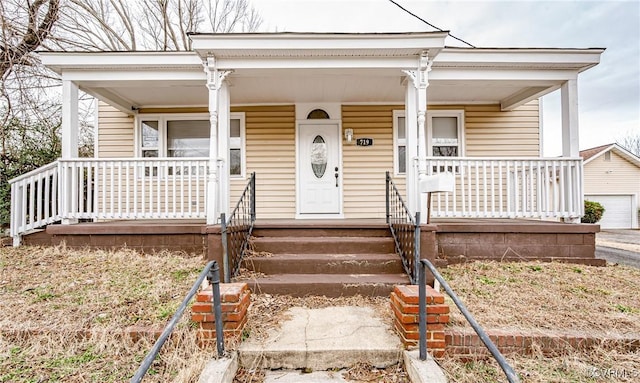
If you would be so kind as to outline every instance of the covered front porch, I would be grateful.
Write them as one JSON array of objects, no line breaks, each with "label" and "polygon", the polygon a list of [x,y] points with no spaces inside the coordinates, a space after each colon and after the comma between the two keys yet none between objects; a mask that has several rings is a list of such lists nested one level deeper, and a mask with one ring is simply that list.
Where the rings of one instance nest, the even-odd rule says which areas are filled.
[{"label": "covered front porch", "polygon": [[[42,53],[43,63],[63,76],[62,159],[12,181],[12,234],[17,245],[22,235],[51,223],[74,224],[85,221],[202,219],[209,227],[219,224],[223,213],[228,216],[254,172],[257,219],[385,219],[385,172],[390,172],[411,217],[420,211],[423,224],[429,215],[436,218],[520,218],[576,222],[582,214],[582,163],[578,156],[577,74],[598,63],[601,49],[465,49],[444,47],[445,33],[357,34],[274,34],[192,35],[194,52]],[[559,89],[562,94],[563,157],[542,158],[539,96]],[[100,99],[96,158],[77,158],[78,100],[79,89]],[[433,195],[430,212],[418,187],[421,177],[446,172],[456,177],[453,192]]]}]

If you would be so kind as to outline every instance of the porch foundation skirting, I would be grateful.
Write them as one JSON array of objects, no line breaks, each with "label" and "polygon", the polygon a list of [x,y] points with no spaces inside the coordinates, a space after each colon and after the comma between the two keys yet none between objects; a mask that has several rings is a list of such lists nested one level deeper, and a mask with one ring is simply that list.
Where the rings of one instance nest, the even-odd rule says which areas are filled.
[{"label": "porch foundation skirting", "polygon": [[[573,224],[528,220],[490,219],[439,220],[429,225],[421,225],[420,254],[438,266],[476,260],[515,261],[525,261],[534,260],[567,262],[603,266],[606,261],[595,258],[595,235],[599,230],[599,225]],[[63,243],[70,248],[95,248],[108,249],[129,248],[145,253],[152,253],[164,250],[180,251],[209,260],[215,260],[222,264],[222,243],[220,225],[208,226],[204,222],[150,221],[140,220],[90,223],[81,223],[74,225],[49,225],[46,230],[24,236],[23,244],[28,245],[56,246]],[[297,224],[311,224],[309,220],[273,220],[261,224],[280,228],[284,226],[295,228]],[[349,220],[336,220],[336,231]]]},{"label": "porch foundation skirting", "polygon": [[442,266],[449,264],[476,260],[515,261],[530,261],[534,260],[579,263],[583,264],[601,266],[606,264],[605,260],[595,259],[595,235],[599,230],[599,225],[581,224],[546,223],[539,221],[532,221],[514,220],[510,223],[506,220],[500,220],[501,224],[488,219],[486,220],[461,220],[438,223],[438,228],[436,233],[437,251],[437,265]]},{"label": "porch foundation skirting", "polygon": [[148,254],[164,251],[179,251],[195,256],[200,256],[207,260],[216,260],[219,264],[223,263],[220,225],[210,226],[198,223],[184,223],[176,222],[163,224],[140,221],[92,223],[70,225],[50,225],[46,229],[24,236],[23,245],[40,246],[57,246],[64,245],[70,248],[88,248],[114,250],[126,248]]}]

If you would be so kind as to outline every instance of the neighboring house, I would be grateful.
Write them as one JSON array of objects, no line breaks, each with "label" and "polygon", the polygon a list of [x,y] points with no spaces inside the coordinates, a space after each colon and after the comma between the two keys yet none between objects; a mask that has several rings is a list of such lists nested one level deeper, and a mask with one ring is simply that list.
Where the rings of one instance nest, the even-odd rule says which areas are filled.
[{"label": "neighboring house", "polygon": [[[442,172],[453,172],[457,181],[454,193],[433,195],[431,215],[437,219],[515,218],[577,222],[583,213],[582,166],[578,148],[578,74],[598,64],[604,49],[455,48],[445,47],[446,32],[417,33],[291,33],[191,34],[193,52],[42,52],[41,62],[62,77],[62,157],[58,162],[13,181],[12,234],[18,244],[21,234],[53,222],[73,223],[79,220],[201,219],[209,226],[219,224],[221,213],[230,214],[252,173],[256,172],[257,219],[385,219],[385,174],[388,170],[402,194],[411,215],[421,211],[422,223],[427,219],[426,199],[419,191],[419,178]],[[562,95],[562,158],[542,158],[541,96],[559,89]],[[80,90],[98,98],[95,159],[77,159],[78,94]],[[502,255],[512,245],[494,251]]]},{"label": "neighboring house", "polygon": [[584,189],[585,199],[598,202],[606,209],[599,223],[602,229],[620,229],[639,228],[638,215],[640,192],[640,158],[617,144],[609,144],[581,151],[580,155],[584,160]]}]

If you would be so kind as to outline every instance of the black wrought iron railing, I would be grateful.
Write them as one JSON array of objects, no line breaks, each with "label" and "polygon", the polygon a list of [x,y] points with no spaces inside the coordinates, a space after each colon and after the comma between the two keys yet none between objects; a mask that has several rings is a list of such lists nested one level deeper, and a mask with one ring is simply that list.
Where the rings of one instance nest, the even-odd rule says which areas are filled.
[{"label": "black wrought iron railing", "polygon": [[176,326],[191,300],[196,294],[205,278],[207,278],[213,289],[213,299],[212,304],[215,317],[216,335],[216,343],[218,356],[224,356],[224,341],[223,326],[220,293],[220,272],[219,267],[216,261],[209,261],[199,276],[167,325],[149,352],[145,357],[135,374],[131,379],[129,383],[137,383],[141,382],[166,341]]},{"label": "black wrought iron railing", "polygon": [[386,172],[386,220],[389,226],[395,242],[396,252],[400,255],[405,271],[408,275],[412,284],[416,284],[418,277],[418,268],[420,249],[420,215],[419,211],[414,218],[403,200],[388,171]]},{"label": "black wrought iron railing", "polygon": [[507,379],[511,383],[519,383],[520,380],[518,376],[495,345],[474,318],[463,303],[431,262],[425,258],[420,261],[421,265],[419,269],[419,279],[418,283],[419,287],[419,358],[426,361],[427,353],[427,343],[426,339],[427,323],[426,319],[427,315],[426,308],[426,269],[428,269],[444,289],[487,348],[502,369]]},{"label": "black wrought iron railing", "polygon": [[238,202],[227,220],[225,213],[221,213],[221,228],[222,234],[224,281],[228,283],[234,276],[238,275],[243,258],[246,252],[253,229],[256,216],[256,186],[255,172],[253,172]]}]

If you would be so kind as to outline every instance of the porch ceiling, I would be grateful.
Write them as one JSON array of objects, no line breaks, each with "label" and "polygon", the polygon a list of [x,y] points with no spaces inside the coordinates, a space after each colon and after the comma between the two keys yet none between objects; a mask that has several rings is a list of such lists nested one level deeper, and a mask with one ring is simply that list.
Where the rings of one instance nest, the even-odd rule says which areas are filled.
[{"label": "porch ceiling", "polygon": [[[374,76],[339,74],[318,74],[305,76],[295,73],[279,76],[229,76],[231,104],[290,103],[301,102],[384,103],[404,103],[405,92],[404,77],[399,74]],[[82,89],[108,102],[116,102],[127,109],[131,107],[203,107],[207,105],[208,93],[204,80],[197,82],[173,83],[169,81],[137,82],[126,81],[107,84],[80,84]],[[474,80],[461,81],[443,80],[432,80],[428,89],[428,103],[442,104],[487,103],[499,103],[528,89],[539,89],[544,92],[559,88],[560,83],[556,81]]]}]

